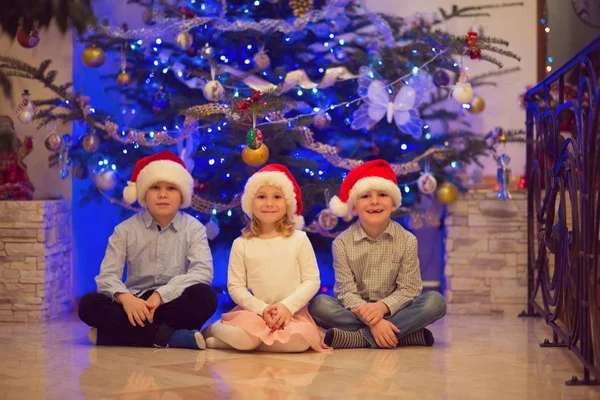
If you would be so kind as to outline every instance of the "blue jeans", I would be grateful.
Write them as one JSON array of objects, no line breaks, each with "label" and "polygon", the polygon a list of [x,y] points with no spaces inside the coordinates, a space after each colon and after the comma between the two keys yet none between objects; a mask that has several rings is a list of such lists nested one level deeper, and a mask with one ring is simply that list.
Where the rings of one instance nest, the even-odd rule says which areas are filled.
[{"label": "blue jeans", "polygon": [[[437,292],[432,291],[420,294],[406,307],[395,314],[385,318],[401,330],[397,335],[398,339],[417,331],[438,320],[446,314],[446,304],[442,295]],[[360,330],[365,338],[372,348],[378,347],[369,327],[355,314],[350,310],[346,309],[336,298],[328,295],[317,295],[309,306],[309,312],[317,324],[323,328],[330,329],[334,327],[350,331]]]}]

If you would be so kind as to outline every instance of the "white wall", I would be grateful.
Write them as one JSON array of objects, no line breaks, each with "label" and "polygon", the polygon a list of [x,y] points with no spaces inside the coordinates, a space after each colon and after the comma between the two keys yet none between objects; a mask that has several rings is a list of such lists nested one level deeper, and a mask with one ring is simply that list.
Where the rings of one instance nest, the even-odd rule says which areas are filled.
[{"label": "white wall", "polygon": [[[521,71],[497,78],[497,87],[485,87],[478,89],[477,94],[486,101],[486,108],[484,112],[470,118],[473,130],[485,134],[495,126],[501,126],[506,129],[525,129],[525,112],[517,105],[518,97],[525,89],[527,85],[536,83],[537,35],[536,0],[521,0],[525,3],[523,7],[501,8],[489,10],[491,17],[469,18],[462,18],[449,21],[443,29],[457,35],[465,34],[471,26],[483,25],[485,35],[503,38],[510,43],[509,49],[521,57],[521,62],[496,56],[505,63],[505,68],[519,66]],[[395,0],[365,0],[368,10],[403,16],[408,16],[417,12],[428,13],[436,12],[440,6],[448,12],[454,4],[464,7],[474,5],[495,3],[485,0],[475,0],[459,2],[455,0],[423,0],[417,1]],[[524,175],[526,158],[525,146],[520,144],[510,144],[506,146],[506,151],[512,159],[511,163],[513,176]],[[494,70],[498,67],[488,63],[466,59],[465,63],[468,67],[471,75]],[[485,166],[484,175],[496,176],[496,162],[490,158],[483,161]]]},{"label": "white wall", "polygon": [[[15,111],[11,102],[0,94],[0,115],[9,115],[14,120],[17,134],[21,139],[28,135],[33,137],[33,151],[25,158],[24,162],[28,168],[28,174],[35,188],[34,199],[41,199],[54,198],[60,196],[71,199],[71,178],[62,181],[59,169],[48,169],[48,160],[49,152],[45,147],[44,142],[51,129],[48,127],[38,130],[35,122],[25,125],[16,118]],[[40,31],[40,43],[34,49],[26,49],[19,45],[16,41],[12,42],[7,36],[0,33],[0,54],[17,58],[36,67],[45,59],[51,59],[52,63],[49,70],[56,69],[58,73],[55,81],[58,85],[72,80],[72,36],[70,31],[63,35],[53,26],[47,31]],[[11,78],[13,85],[13,102],[15,108],[21,101],[21,94],[26,88],[30,91],[32,99],[48,99],[54,97],[52,92],[40,82],[23,78]],[[64,125],[59,124],[57,131],[60,134],[71,133],[71,123]]]}]

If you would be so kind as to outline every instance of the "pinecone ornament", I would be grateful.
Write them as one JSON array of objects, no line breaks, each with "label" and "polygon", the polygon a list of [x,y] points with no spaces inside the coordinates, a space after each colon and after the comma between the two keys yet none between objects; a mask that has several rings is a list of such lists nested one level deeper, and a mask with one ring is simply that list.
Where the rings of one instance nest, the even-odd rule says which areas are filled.
[{"label": "pinecone ornament", "polygon": [[295,17],[300,17],[306,14],[313,9],[313,0],[290,0],[289,4],[293,11]]}]

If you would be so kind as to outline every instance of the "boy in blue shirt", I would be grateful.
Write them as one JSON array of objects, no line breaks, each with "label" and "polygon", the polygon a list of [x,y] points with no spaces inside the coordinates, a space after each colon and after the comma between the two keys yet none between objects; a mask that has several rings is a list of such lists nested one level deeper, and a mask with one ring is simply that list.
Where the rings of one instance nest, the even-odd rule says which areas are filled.
[{"label": "boy in blue shirt", "polygon": [[[97,292],[84,295],[79,305],[79,318],[91,327],[89,338],[96,345],[108,345],[205,349],[205,342],[199,330],[215,311],[217,306],[216,294],[210,286],[213,278],[212,254],[208,245],[205,227],[195,218],[178,210],[190,206],[193,189],[193,179],[182,160],[170,151],[162,151],[138,161],[123,196],[124,200],[131,204],[137,200],[146,209],[118,225],[109,239],[109,243],[96,280]],[[127,265],[127,281],[122,281],[125,262]]]}]

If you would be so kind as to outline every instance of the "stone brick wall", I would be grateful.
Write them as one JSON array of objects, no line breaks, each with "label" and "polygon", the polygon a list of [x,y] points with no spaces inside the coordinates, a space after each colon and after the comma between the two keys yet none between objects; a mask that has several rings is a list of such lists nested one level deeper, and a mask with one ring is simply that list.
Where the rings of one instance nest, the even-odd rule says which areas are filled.
[{"label": "stone brick wall", "polygon": [[495,191],[472,191],[460,195],[456,201],[448,206],[445,272],[447,287],[448,312],[458,314],[481,314],[504,313],[515,316],[526,306],[527,281],[526,277],[527,255],[527,203],[525,191],[512,191],[513,199],[508,201],[497,200]]},{"label": "stone brick wall", "polygon": [[0,201],[0,321],[10,321],[21,322],[49,320],[72,308],[72,236],[70,203],[64,200],[51,201]]}]

